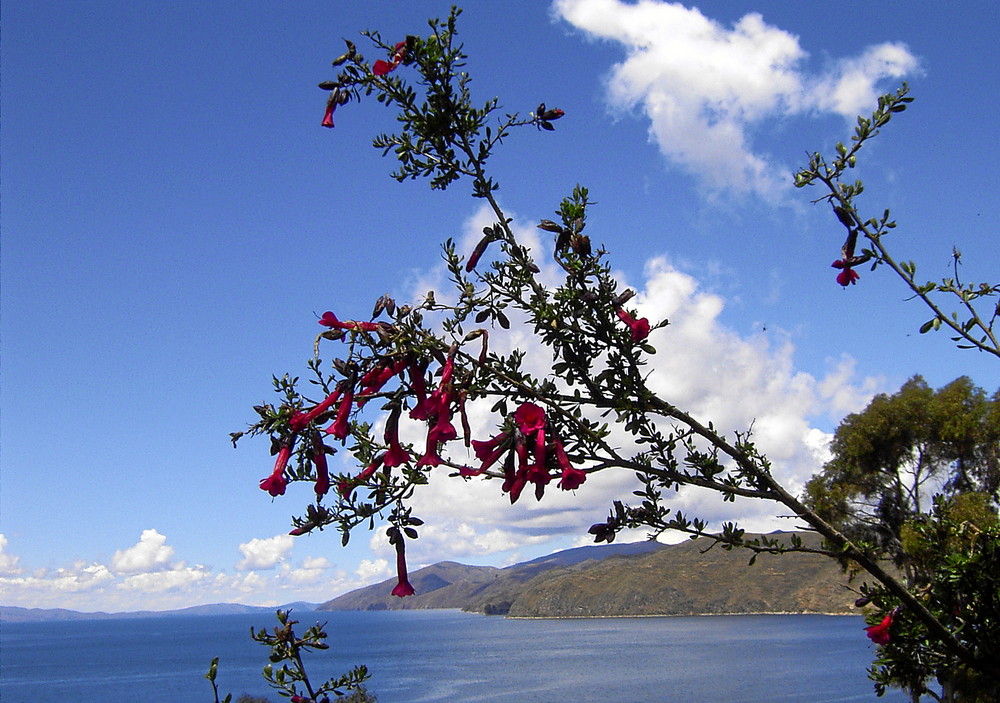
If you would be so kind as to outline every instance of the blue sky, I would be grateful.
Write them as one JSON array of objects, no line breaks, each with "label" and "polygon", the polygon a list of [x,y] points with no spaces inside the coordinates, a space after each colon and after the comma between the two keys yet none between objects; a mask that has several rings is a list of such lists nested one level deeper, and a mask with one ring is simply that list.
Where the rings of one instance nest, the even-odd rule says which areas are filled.
[{"label": "blue sky", "polygon": [[[426,17],[446,15],[449,4],[436,2],[154,3],[11,1],[2,6],[2,400],[0,503],[0,603],[110,610],[172,607],[225,600],[265,604],[326,598],[389,575],[385,540],[358,535],[345,550],[334,533],[288,539],[289,517],[309,499],[304,489],[272,502],[256,485],[271,467],[263,441],[232,449],[227,435],[253,421],[252,405],[270,397],[270,375],[303,372],[322,311],[363,318],[383,292],[406,301],[443,282],[437,244],[449,236],[464,242],[480,230],[483,217],[460,184],[441,194],[420,183],[397,184],[369,139],[393,120],[375,101],[340,108],[333,131],[319,127],[325,96],[315,83],[334,77],[329,63],[362,28],[379,29],[387,39],[424,32]],[[899,224],[891,245],[929,279],[948,275],[953,244],[962,248],[969,280],[991,280],[997,259],[995,164],[999,162],[996,3],[873,2],[852,4],[716,2],[695,6],[609,0],[520,3],[515,13],[482,3],[466,9],[460,25],[479,99],[500,95],[505,110],[529,112],[541,101],[567,111],[554,133],[515,133],[494,163],[502,203],[527,235],[578,182],[597,200],[588,231],[608,247],[642,314],[672,319],[657,341],[656,381],[667,396],[725,427],[741,429],[754,418],[779,471],[795,486],[821,466],[824,443],[842,416],[920,372],[936,387],[964,374],[991,392],[999,385],[995,361],[951,348],[946,336],[915,333],[927,316],[886,273],[862,271],[859,285],[844,291],[833,281],[843,228],[788,182],[809,151],[829,149],[850,134],[850,110],[868,112],[866,83],[886,92],[907,79],[916,101],[861,158],[870,215],[891,207]],[[429,525],[411,551],[417,565],[445,559],[501,565],[577,544],[615,496],[630,491],[626,477],[593,482],[544,506],[507,506],[494,483],[478,488],[438,481],[420,507]],[[727,506],[691,495],[681,503],[716,520],[742,517],[761,529],[782,525],[758,506]]]}]

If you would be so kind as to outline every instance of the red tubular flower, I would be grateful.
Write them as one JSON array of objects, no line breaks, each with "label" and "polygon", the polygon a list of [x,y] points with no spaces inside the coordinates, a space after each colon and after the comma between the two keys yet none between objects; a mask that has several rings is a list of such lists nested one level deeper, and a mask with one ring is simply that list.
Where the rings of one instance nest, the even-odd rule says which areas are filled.
[{"label": "red tubular flower", "polygon": [[558,466],[561,470],[561,479],[557,485],[563,490],[575,490],[586,481],[587,477],[586,471],[573,467],[569,460],[564,448],[560,440],[556,438],[553,444],[553,450]]},{"label": "red tubular flower", "polygon": [[587,475],[582,469],[571,467],[563,470],[562,476],[558,484],[559,487],[564,490],[574,490],[580,487],[586,481]]},{"label": "red tubular flower", "polygon": [[502,485],[502,491],[508,493],[510,497],[511,504],[516,503],[520,496],[528,480],[528,450],[526,445],[522,441],[518,441],[515,446],[518,462],[518,468],[515,470],[513,466],[509,464],[505,467],[505,479]]},{"label": "red tubular flower", "polygon": [[396,69],[405,58],[407,47],[407,43],[405,40],[394,45],[394,54],[390,63],[380,59],[376,61],[372,66],[372,73],[377,76],[383,76]]},{"label": "red tubular flower", "polygon": [[385,455],[380,455],[367,467],[361,471],[358,475],[347,481],[342,481],[338,483],[338,490],[345,499],[350,499],[351,494],[356,487],[369,480],[374,474],[383,464]]},{"label": "red tubular flower", "polygon": [[452,441],[457,438],[458,434],[456,429],[451,421],[451,415],[450,408],[446,407],[439,413],[435,423],[429,431],[428,435],[429,439],[432,438],[435,443]]},{"label": "red tubular flower", "polygon": [[520,405],[514,414],[514,419],[520,431],[527,436],[531,436],[536,432],[544,429],[546,420],[544,411],[539,405],[527,402]]},{"label": "red tubular flower", "polygon": [[273,497],[284,494],[287,486],[287,480],[284,476],[284,472],[291,455],[294,442],[294,437],[291,440],[282,445],[278,452],[272,474],[266,478],[260,481],[260,488],[268,493]]},{"label": "red tubular flower", "polygon": [[406,364],[405,359],[391,363],[387,361],[377,366],[372,369],[362,377],[359,383],[360,389],[358,395],[363,396],[358,402],[360,408],[366,403],[370,396],[376,395],[389,380],[403,371]]},{"label": "red tubular flower", "polygon": [[435,467],[441,464],[443,461],[438,452],[438,440],[434,437],[433,430],[428,432],[424,455],[417,461],[416,466],[418,468],[425,466]]},{"label": "red tubular flower", "polygon": [[316,469],[317,476],[314,487],[315,492],[319,499],[326,495],[330,488],[330,481],[326,453],[326,448],[322,441],[318,432],[314,432],[312,438],[313,449],[312,458],[313,463]]},{"label": "red tubular flower", "polygon": [[851,264],[844,260],[839,260],[834,262],[831,266],[842,270],[836,277],[837,283],[844,287],[854,284],[860,277],[858,273],[851,267]]},{"label": "red tubular flower", "polygon": [[889,630],[894,620],[895,611],[892,611],[884,617],[880,624],[865,628],[868,638],[878,645],[885,645],[889,643],[890,639],[890,635]]},{"label": "red tubular flower", "polygon": [[631,329],[632,342],[637,343],[642,342],[648,337],[651,328],[647,318],[639,318],[638,320],[633,317],[622,308],[616,308],[616,315]]},{"label": "red tubular flower", "polygon": [[349,425],[348,420],[353,402],[353,389],[349,388],[341,399],[340,404],[334,423],[325,430],[326,434],[331,434],[336,438],[341,440],[346,439],[349,432]]},{"label": "red tubular flower", "polygon": [[467,467],[459,468],[459,474],[463,476],[477,476],[482,474],[494,464],[510,449],[509,442],[509,434],[501,433],[488,440],[472,440],[471,444],[477,457],[482,463],[479,469],[474,469]]},{"label": "red tubular flower", "polygon": [[415,591],[411,584],[409,583],[405,558],[405,546],[402,535],[400,534],[394,546],[396,550],[397,584],[391,592],[391,596],[404,597],[414,595]]},{"label": "red tubular flower", "polygon": [[304,429],[313,421],[332,407],[336,403],[340,396],[341,390],[339,386],[322,401],[310,410],[304,413],[297,413],[290,419],[289,423],[290,429],[294,432],[298,432]]},{"label": "red tubular flower", "polygon": [[385,455],[384,464],[387,468],[392,468],[404,464],[410,460],[410,455],[400,444],[398,436],[398,423],[401,409],[398,405],[393,408],[387,421],[384,437],[385,441],[389,448]]},{"label": "red tubular flower", "polygon": [[323,127],[332,128],[334,127],[333,116],[335,110],[339,103],[336,97],[336,93],[331,93],[327,103],[323,119],[321,124]]},{"label": "red tubular flower", "polygon": [[378,323],[365,321],[355,321],[351,320],[345,321],[340,321],[332,311],[326,311],[319,320],[319,324],[332,328],[354,331],[376,331],[379,327]]}]

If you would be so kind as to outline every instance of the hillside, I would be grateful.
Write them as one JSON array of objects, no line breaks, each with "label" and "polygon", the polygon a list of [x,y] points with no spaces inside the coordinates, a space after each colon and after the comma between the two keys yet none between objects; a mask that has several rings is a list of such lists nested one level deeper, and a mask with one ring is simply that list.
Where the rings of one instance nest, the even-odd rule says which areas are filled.
[{"label": "hillside", "polygon": [[[503,569],[467,566],[445,561],[412,573],[410,578],[418,595],[400,600],[389,595],[394,579],[348,593],[318,606],[323,610],[363,610],[449,608],[515,617],[564,617],[786,612],[832,613],[849,612],[856,595],[842,586],[848,581],[835,562],[823,556],[806,554],[760,555],[753,566],[748,566],[749,552],[735,550],[728,552],[717,547],[703,553],[709,542],[699,539],[669,546],[649,542],[572,549]],[[818,536],[800,532],[805,544],[819,544]]]},{"label": "hillside", "polygon": [[396,579],[390,579],[377,584],[352,591],[320,605],[319,610],[384,610],[454,608],[493,614],[491,610],[499,604],[501,612],[524,584],[540,574],[614,556],[641,554],[659,549],[663,546],[652,542],[581,547],[558,552],[505,568],[462,565],[454,562],[441,562],[410,573],[409,579],[416,591],[416,595],[401,599],[390,595]]}]

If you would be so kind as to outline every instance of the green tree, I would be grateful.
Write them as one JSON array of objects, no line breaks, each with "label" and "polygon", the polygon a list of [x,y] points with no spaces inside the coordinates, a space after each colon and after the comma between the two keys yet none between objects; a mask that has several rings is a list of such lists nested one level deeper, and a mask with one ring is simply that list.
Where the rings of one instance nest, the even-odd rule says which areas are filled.
[{"label": "green tree", "polygon": [[[882,563],[883,550],[851,537],[774,479],[769,461],[756,450],[750,429],[727,436],[674,404],[647,384],[647,368],[657,351],[649,342],[650,332],[668,325],[668,320],[646,320],[627,307],[633,291],[621,289],[611,270],[608,251],[593,245],[586,219],[592,204],[587,188],[578,185],[538,227],[550,236],[552,259],[562,272],[558,284],[544,284],[532,252],[519,240],[495,195],[500,185],[489,173],[489,159],[516,128],[531,127],[552,132],[563,111],[540,103],[531,113],[500,113],[497,99],[474,104],[457,29],[458,9],[445,20],[431,20],[428,34],[387,43],[375,32],[366,33],[380,58],[370,64],[352,43],[334,63],[339,75],[319,85],[329,93],[324,125],[333,127],[333,112],[369,95],[395,109],[400,131],[375,137],[373,146],[397,159],[396,180],[426,179],[435,191],[468,182],[472,196],[485,202],[496,218],[471,252],[460,252],[450,239],[442,247],[454,294],[401,304],[385,296],[376,301],[371,316],[341,319],[332,311],[322,315],[306,384],[290,374],[272,379],[278,401],[257,405],[258,419],[247,432],[270,437],[274,468],[260,486],[272,496],[283,495],[289,482],[311,482],[317,499],[292,521],[295,536],[335,526],[345,544],[354,530],[386,518],[397,557],[398,582],[392,593],[403,597],[413,592],[406,573],[405,544],[419,536],[420,519],[413,515],[408,499],[427,482],[430,471],[447,471],[458,480],[497,480],[512,503],[528,492],[541,501],[547,491],[582,489],[591,473],[614,470],[632,472],[640,483],[633,506],[616,500],[608,518],[590,528],[597,541],[611,541],[623,527],[648,527],[654,535],[670,528],[755,552],[812,551],[855,563],[879,583],[878,601],[884,608],[905,608],[907,624],[919,630],[931,649],[981,678],[995,677],[994,663]],[[838,218],[848,229],[838,280],[850,285],[853,267],[869,261],[892,268],[914,287],[912,264],[896,264],[882,239],[895,225],[888,216],[864,221],[855,207],[862,184],[843,184],[840,176],[856,164],[858,150],[911,101],[905,89],[882,97],[871,118],[861,118],[851,149],[839,145],[830,166],[817,153],[796,179],[797,186],[822,184]],[[735,523],[710,534],[705,520],[672,509],[669,497],[681,486],[707,487],[728,501],[739,497],[775,502],[825,538],[822,549],[769,538],[749,539]],[[974,305],[1000,293],[1000,286],[960,289],[954,283],[920,291],[940,326],[956,329],[960,341],[990,352],[993,317],[979,315]],[[511,327],[513,321],[548,349],[548,367],[539,374],[528,370],[521,348],[502,354],[489,347],[490,334]],[[473,439],[467,416],[469,402],[489,406],[497,423],[493,436]],[[326,457],[348,451],[360,471],[331,477]],[[956,295],[972,323],[944,313],[935,296]],[[415,422],[426,439],[412,444],[400,440],[399,426]],[[979,464],[969,460],[967,478],[975,481]],[[863,237],[872,247],[857,255],[854,248]],[[477,457],[469,466],[466,447]]]},{"label": "green tree", "polygon": [[903,527],[917,516],[930,511],[934,497],[981,492],[996,504],[1000,479],[1000,424],[1000,390],[991,398],[964,376],[936,391],[928,387],[922,376],[914,376],[895,395],[877,395],[863,412],[847,416],[837,429],[831,447],[833,458],[806,486],[807,503],[823,517],[853,539],[874,545],[907,572],[908,579],[913,582],[912,564],[901,538]]},{"label": "green tree", "polygon": [[[1000,660],[1000,531],[997,518],[1000,429],[996,422],[1000,391],[991,397],[964,376],[935,391],[918,376],[908,380],[896,394],[876,396],[864,411],[848,416],[838,428],[831,446],[833,458],[806,486],[806,503],[855,543],[867,546],[871,553],[891,560],[903,571],[908,588],[981,659]],[[982,679],[962,662],[938,648],[884,588],[868,584],[863,600],[872,600],[877,607],[872,624],[889,621],[893,635],[882,638],[880,652],[871,673],[881,692],[888,686],[901,686],[915,697],[926,694],[938,700],[990,701],[994,683]],[[936,680],[942,688],[939,693],[932,692],[926,682]]]}]

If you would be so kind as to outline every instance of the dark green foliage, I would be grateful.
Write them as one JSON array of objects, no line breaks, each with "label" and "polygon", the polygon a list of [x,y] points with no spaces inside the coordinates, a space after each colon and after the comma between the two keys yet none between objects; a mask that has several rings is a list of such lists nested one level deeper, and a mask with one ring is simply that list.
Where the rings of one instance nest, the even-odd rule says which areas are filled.
[{"label": "dark green foliage", "polygon": [[919,375],[907,381],[895,395],[877,395],[863,412],[848,416],[837,429],[831,448],[834,458],[806,486],[807,503],[825,519],[853,538],[869,544],[904,568],[910,567],[900,536],[904,526],[916,516],[929,512],[934,495],[950,496],[979,491],[997,504],[1000,481],[1000,390],[990,398],[963,376],[935,392]]}]

